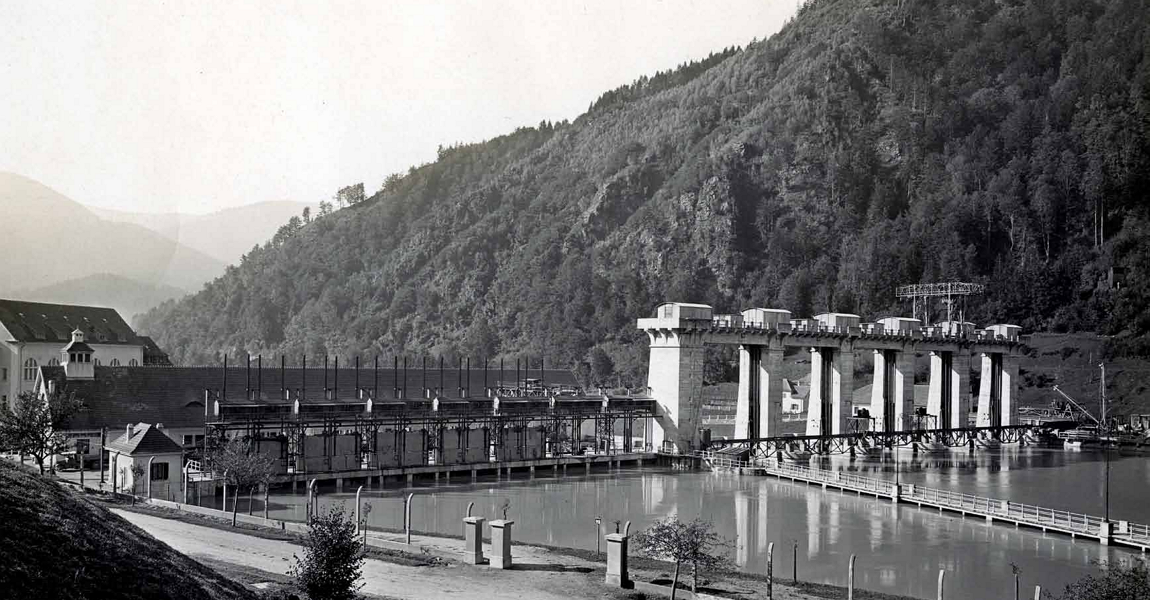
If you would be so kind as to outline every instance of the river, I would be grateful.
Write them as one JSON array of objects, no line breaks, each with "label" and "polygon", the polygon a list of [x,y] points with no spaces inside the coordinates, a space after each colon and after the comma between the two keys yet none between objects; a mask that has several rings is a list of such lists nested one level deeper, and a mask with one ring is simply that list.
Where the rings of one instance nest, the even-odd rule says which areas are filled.
[{"label": "river", "polygon": [[[416,486],[412,489],[363,490],[365,501],[371,504],[369,526],[399,528],[402,523],[402,494],[414,490],[413,521],[416,530],[459,534],[467,503],[475,502],[474,514],[495,519],[506,501],[517,541],[596,549],[596,517],[602,517],[605,532],[614,531],[614,520],[631,520],[634,531],[665,515],[712,520],[719,534],[731,541],[730,557],[743,570],[763,572],[768,543],[775,542],[775,574],[781,578],[791,578],[793,543],[798,543],[798,576],[802,579],[843,585],[849,555],[857,554],[856,581],[861,588],[934,599],[938,569],[946,569],[947,598],[976,600],[1013,597],[1013,565],[1019,568],[1024,589],[1032,590],[1035,583],[1058,593],[1068,583],[1094,570],[1098,560],[1127,560],[1138,553],[1082,540],[965,517],[758,476],[644,469],[561,478],[540,477],[461,484]],[[907,448],[878,457],[814,459],[812,465],[1053,508],[1103,515],[1103,454],[1005,446],[1000,450],[956,450],[945,454],[915,455]],[[1110,519],[1150,523],[1150,459],[1114,456],[1111,461]],[[305,496],[276,493],[271,502],[272,518],[303,520]],[[338,502],[353,504],[354,494],[323,493],[320,505]]]}]

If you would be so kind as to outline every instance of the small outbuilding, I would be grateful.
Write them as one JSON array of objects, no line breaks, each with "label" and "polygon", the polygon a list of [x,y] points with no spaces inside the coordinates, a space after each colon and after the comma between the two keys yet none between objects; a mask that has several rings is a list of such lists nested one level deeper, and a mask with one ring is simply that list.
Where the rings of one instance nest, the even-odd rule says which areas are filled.
[{"label": "small outbuilding", "polygon": [[[183,449],[156,426],[144,423],[134,425],[128,424],[124,434],[105,446],[108,452],[110,472],[108,478],[118,491],[170,500],[174,500],[182,495],[181,476]],[[135,466],[139,467],[139,480],[133,471]]]}]

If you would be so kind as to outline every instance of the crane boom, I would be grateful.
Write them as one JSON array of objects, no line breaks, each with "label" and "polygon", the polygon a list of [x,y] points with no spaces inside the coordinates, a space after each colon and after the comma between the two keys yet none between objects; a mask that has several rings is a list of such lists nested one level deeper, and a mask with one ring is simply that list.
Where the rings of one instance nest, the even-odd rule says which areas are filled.
[{"label": "crane boom", "polygon": [[1056,384],[1052,389],[1063,397],[1079,410],[1085,414],[1098,425],[1101,425],[1101,421],[1094,416],[1071,397],[1061,390]]}]

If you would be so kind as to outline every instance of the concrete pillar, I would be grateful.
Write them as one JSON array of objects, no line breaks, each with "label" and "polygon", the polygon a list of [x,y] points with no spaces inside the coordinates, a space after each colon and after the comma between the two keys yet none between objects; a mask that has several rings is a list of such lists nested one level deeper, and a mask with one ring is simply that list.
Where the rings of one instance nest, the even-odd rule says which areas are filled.
[{"label": "concrete pillar", "polygon": [[758,383],[757,379],[759,368],[761,346],[751,345],[739,345],[739,372],[734,439],[758,438],[757,405],[752,399],[758,396]]},{"label": "concrete pillar", "polygon": [[491,566],[502,569],[510,569],[512,566],[512,556],[511,552],[512,544],[511,530],[514,522],[507,520],[494,520],[490,522],[491,531],[492,549]]},{"label": "concrete pillar", "polygon": [[930,353],[930,371],[929,392],[927,413],[935,416],[936,428],[966,428],[970,408],[969,385],[970,353],[961,349],[956,351],[936,351]]},{"label": "concrete pillar", "polygon": [[468,516],[463,519],[465,535],[465,547],[466,559],[469,564],[484,564],[487,562],[484,556],[482,534],[484,521],[486,520],[482,517],[474,517]]},{"label": "concrete pillar", "polygon": [[653,397],[657,403],[652,443],[660,451],[666,443],[676,451],[686,452],[697,446],[698,417],[701,410],[704,349],[701,335],[690,331],[668,330],[649,330],[650,352],[648,386]]},{"label": "concrete pillar", "polygon": [[629,589],[634,587],[634,583],[629,578],[627,557],[628,553],[628,536],[619,532],[605,535],[607,543],[607,565],[605,583],[609,585]]},{"label": "concrete pillar", "polygon": [[824,382],[824,355],[821,348],[810,348],[810,355],[811,373],[808,405],[807,409],[808,417],[807,422],[806,435],[818,435],[826,433],[822,431],[823,397],[826,392]]},{"label": "concrete pillar", "polygon": [[784,349],[781,345],[777,347],[763,347],[760,358],[759,385],[759,437],[776,437],[782,435],[781,427],[783,392],[782,379],[782,365],[784,354]]},{"label": "concrete pillar", "polygon": [[[891,350],[874,350],[874,375],[872,389],[870,412],[875,419],[875,426],[878,431],[905,431],[913,428],[914,392],[913,385],[914,377],[913,353],[907,353]],[[888,422],[888,405],[890,422]]]},{"label": "concrete pillar", "polygon": [[811,348],[811,390],[808,410],[807,435],[829,435],[847,432],[846,425],[853,388],[854,353],[852,344],[848,342],[836,347]]},{"label": "concrete pillar", "polygon": [[344,478],[336,478],[336,489],[337,493],[344,493]]},{"label": "concrete pillar", "polygon": [[1017,399],[1015,389],[1019,382],[1018,357],[1002,353],[981,353],[981,376],[978,405],[978,427],[1014,425],[1018,423],[1016,405]]},{"label": "concrete pillar", "polygon": [[1114,523],[1109,521],[1102,521],[1099,527],[1099,540],[1102,545],[1109,545],[1112,539],[1114,530]]},{"label": "concrete pillar", "polygon": [[1012,354],[1003,354],[1000,405],[1001,412],[1000,423],[1004,425],[1019,425],[1017,406],[1018,397],[1017,390],[1021,381],[1019,377],[1019,362],[1018,357]]}]

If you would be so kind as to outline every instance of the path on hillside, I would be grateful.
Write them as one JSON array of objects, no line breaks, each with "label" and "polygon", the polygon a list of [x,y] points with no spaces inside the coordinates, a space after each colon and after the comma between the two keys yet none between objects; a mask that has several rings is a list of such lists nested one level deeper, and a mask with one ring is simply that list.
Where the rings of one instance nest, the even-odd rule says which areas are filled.
[{"label": "path on hillside", "polygon": [[[454,564],[436,567],[410,567],[369,559],[364,566],[364,593],[418,600],[442,600],[446,598],[491,598],[495,600],[529,598],[562,600],[569,598],[598,598],[606,591],[604,587],[593,585],[587,574],[541,570],[507,571]],[[302,547],[287,542],[260,538],[127,511],[113,510],[119,515],[180,552],[193,557],[204,556],[273,573],[285,573],[293,562],[293,555],[302,553]]]}]

